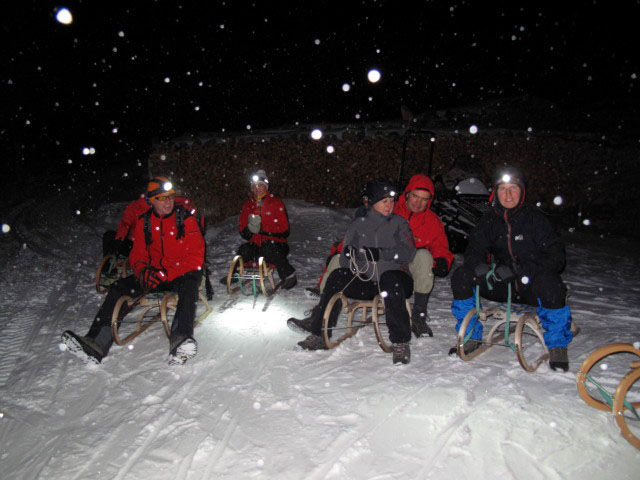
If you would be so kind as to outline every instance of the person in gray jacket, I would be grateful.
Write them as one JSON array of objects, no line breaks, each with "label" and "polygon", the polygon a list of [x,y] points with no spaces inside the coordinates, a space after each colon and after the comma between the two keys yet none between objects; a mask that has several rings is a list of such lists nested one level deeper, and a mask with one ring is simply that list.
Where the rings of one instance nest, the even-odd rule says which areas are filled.
[{"label": "person in gray jacket", "polygon": [[[307,350],[326,349],[322,336],[322,317],[328,303],[334,294],[343,291],[347,297],[359,300],[371,300],[380,292],[383,297],[390,340],[393,345],[393,363],[409,363],[411,331],[409,314],[406,307],[406,299],[413,294],[413,281],[410,275],[408,265],[414,258],[416,250],[411,229],[405,219],[393,213],[395,198],[395,190],[388,180],[381,178],[368,182],[365,188],[371,207],[365,216],[354,220],[350,225],[344,237],[344,246],[340,258],[340,267],[330,274],[320,298],[320,308],[314,310],[311,325],[311,335],[297,344]],[[330,326],[335,326],[341,307],[341,301],[336,303],[330,315]]]}]

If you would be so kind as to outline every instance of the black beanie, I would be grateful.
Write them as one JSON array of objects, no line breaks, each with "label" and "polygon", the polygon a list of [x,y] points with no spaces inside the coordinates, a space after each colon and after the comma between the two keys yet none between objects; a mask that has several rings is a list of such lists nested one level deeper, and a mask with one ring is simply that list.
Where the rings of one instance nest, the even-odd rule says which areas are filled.
[{"label": "black beanie", "polygon": [[368,200],[370,205],[373,205],[384,198],[391,197],[395,199],[396,193],[395,187],[385,178],[378,178],[367,183],[364,188],[363,197]]}]

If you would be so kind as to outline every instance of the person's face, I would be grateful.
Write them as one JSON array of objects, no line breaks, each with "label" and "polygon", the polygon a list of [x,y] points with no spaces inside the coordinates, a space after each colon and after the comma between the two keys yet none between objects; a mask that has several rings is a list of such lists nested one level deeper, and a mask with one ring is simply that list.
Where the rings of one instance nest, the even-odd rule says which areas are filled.
[{"label": "person's face", "polygon": [[385,216],[389,216],[392,212],[394,207],[395,202],[392,197],[387,197],[377,202],[373,205],[373,209],[377,212]]},{"label": "person's face", "polygon": [[406,198],[407,202],[407,206],[411,212],[416,213],[420,213],[426,210],[429,201],[431,197],[431,193],[425,190],[413,190],[408,193]]},{"label": "person's face", "polygon": [[268,185],[263,182],[256,182],[252,184],[252,193],[255,199],[258,199],[262,197],[266,194],[268,190]]},{"label": "person's face", "polygon": [[163,216],[171,213],[174,207],[174,200],[175,194],[161,194],[163,195],[158,195],[150,199],[151,204],[154,211],[158,216]]},{"label": "person's face", "polygon": [[498,186],[497,193],[500,204],[506,209],[510,209],[516,207],[519,203],[521,195],[521,190],[518,184],[511,183],[503,183]]}]

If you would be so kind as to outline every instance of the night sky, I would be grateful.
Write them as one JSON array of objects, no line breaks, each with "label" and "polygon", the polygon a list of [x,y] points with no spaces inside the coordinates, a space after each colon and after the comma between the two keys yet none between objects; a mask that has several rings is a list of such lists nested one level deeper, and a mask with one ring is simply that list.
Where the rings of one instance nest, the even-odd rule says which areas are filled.
[{"label": "night sky", "polygon": [[[356,123],[399,118],[403,103],[417,114],[431,109],[466,105],[493,98],[527,94],[570,105],[611,101],[637,101],[640,70],[638,32],[640,1],[560,1],[556,7],[545,7],[548,2],[432,1],[223,1],[191,2],[169,1],[108,2],[88,0],[61,4],[44,1],[14,2],[4,10],[2,25],[3,65],[1,83],[3,111],[1,133],[2,154],[15,171],[23,171],[26,164],[53,171],[64,165],[92,162],[116,164],[146,158],[153,139],[167,139],[187,133],[255,130],[299,123],[342,122]],[[56,12],[64,6],[70,10],[74,21],[66,26],[56,20]],[[376,83],[368,82],[367,71],[378,68],[382,78]],[[83,147],[95,147],[95,156],[82,155]]]}]

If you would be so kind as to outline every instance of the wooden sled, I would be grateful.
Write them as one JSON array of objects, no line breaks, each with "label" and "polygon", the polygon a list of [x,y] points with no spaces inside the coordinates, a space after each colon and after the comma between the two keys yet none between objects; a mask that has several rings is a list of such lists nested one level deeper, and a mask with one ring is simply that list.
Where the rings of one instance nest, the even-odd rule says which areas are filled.
[{"label": "wooden sled", "polygon": [[[631,344],[617,343],[601,347],[588,356],[583,362],[577,375],[577,387],[580,397],[590,406],[597,409],[613,413],[616,422],[624,438],[635,447],[640,449],[640,401],[631,401],[640,398],[640,383],[637,383],[640,378],[640,361],[631,361],[629,365],[630,370],[619,383],[613,395],[589,373],[598,362],[611,355],[622,353],[629,353],[640,357],[640,349],[636,348]],[[588,390],[589,385],[594,386],[593,394]],[[630,395],[630,389],[635,386],[634,393]]]},{"label": "wooden sled", "polygon": [[[382,350],[388,353],[392,352],[392,346],[388,339],[388,330],[385,322],[381,322],[381,316],[385,315],[384,301],[380,295],[376,295],[372,301],[355,300],[350,303],[346,296],[342,292],[338,292],[331,297],[323,314],[322,335],[325,345],[329,349],[335,348],[346,339],[350,338],[356,334],[358,330],[368,325],[373,324],[375,333],[378,343]],[[342,313],[347,316],[343,324],[338,318],[338,323],[332,327],[330,325],[330,314],[337,301],[342,301]],[[360,309],[360,320],[354,321],[354,317]],[[407,300],[407,307],[410,317],[411,311],[409,302]],[[334,333],[338,334],[338,338],[332,338]]]},{"label": "wooden sled", "polygon": [[114,254],[110,254],[103,257],[99,263],[96,271],[95,280],[96,291],[101,294],[107,293],[109,289],[114,282],[131,274],[131,270],[128,263],[128,258]]},{"label": "wooden sled", "polygon": [[[543,333],[538,316],[532,311],[510,312],[501,306],[497,306],[488,310],[473,308],[466,315],[460,327],[457,338],[457,354],[462,360],[469,361],[497,345],[508,347],[514,351],[522,368],[532,373],[545,361],[549,360],[549,353],[544,341]],[[464,353],[464,345],[470,338],[471,334],[465,335],[469,323],[477,312],[480,321],[486,321],[493,316],[497,321],[479,347],[468,354]]]},{"label": "wooden sled", "polygon": [[[155,324],[162,323],[166,336],[170,338],[171,328],[169,320],[169,315],[171,311],[175,312],[178,301],[178,295],[173,292],[152,292],[135,298],[125,295],[118,299],[114,308],[111,322],[113,338],[116,344],[123,345],[129,342]],[[205,307],[204,311],[198,315],[194,321],[194,326],[198,325],[212,310],[203,292],[204,288],[204,277],[199,289],[199,298]],[[139,310],[135,321],[126,321],[125,317],[134,310]],[[134,324],[134,329],[127,334],[122,331],[123,327],[127,326]]]},{"label": "wooden sled", "polygon": [[[227,293],[232,294],[240,291],[245,295],[251,295],[256,296],[261,292],[266,298],[274,294],[280,284],[276,285],[273,276],[274,265],[265,262],[264,257],[260,257],[257,263],[252,261],[245,263],[240,255],[236,255],[232,261],[228,271],[227,280]],[[271,285],[269,289],[267,285]]]}]

